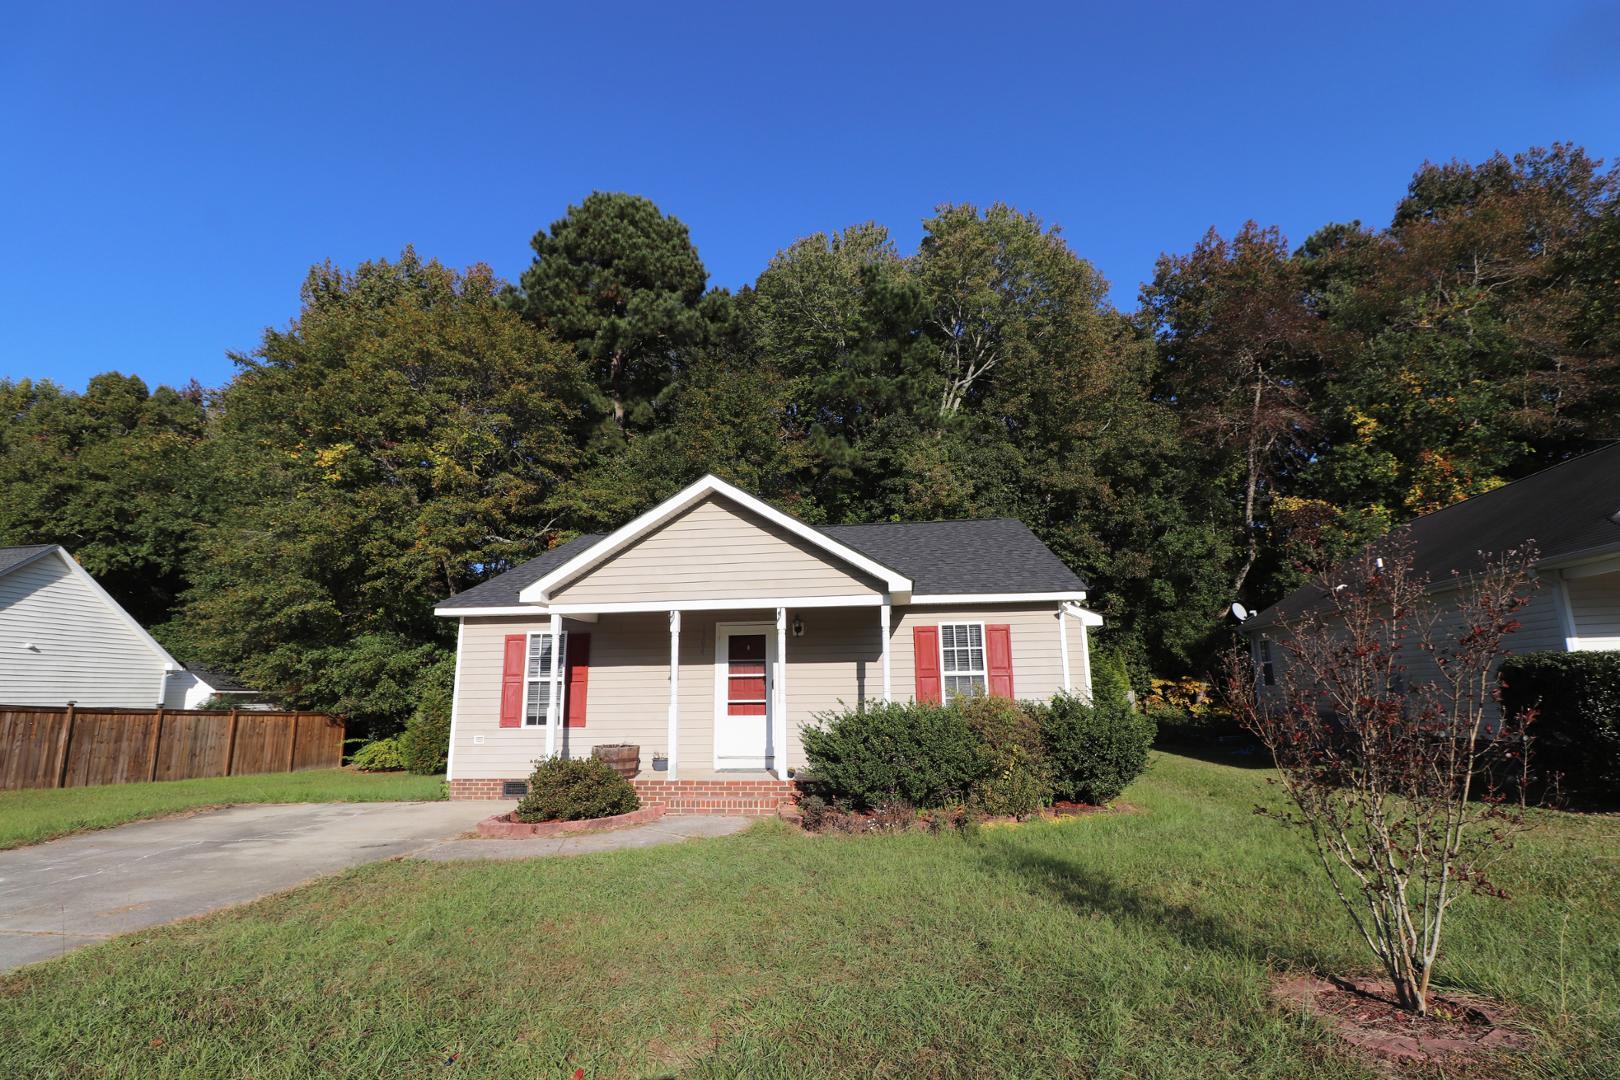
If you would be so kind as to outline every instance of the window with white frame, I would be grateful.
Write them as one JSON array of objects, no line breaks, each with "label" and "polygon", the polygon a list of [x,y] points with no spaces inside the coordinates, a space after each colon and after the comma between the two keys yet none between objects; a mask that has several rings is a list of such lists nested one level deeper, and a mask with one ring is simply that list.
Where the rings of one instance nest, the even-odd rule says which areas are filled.
[{"label": "window with white frame", "polygon": [[1272,644],[1268,638],[1260,637],[1258,649],[1262,682],[1266,686],[1275,686],[1275,672],[1272,653]]},{"label": "window with white frame", "polygon": [[[544,631],[529,634],[525,682],[525,703],[523,715],[523,727],[547,725],[551,696],[550,685],[560,672],[562,665],[552,663],[552,634]],[[559,714],[563,709],[565,686],[558,680],[556,698]],[[567,632],[560,634],[560,651],[564,662],[566,657]]]},{"label": "window with white frame", "polygon": [[983,624],[977,623],[945,624],[940,626],[941,668],[945,700],[960,695],[983,694],[987,692],[987,676]]}]

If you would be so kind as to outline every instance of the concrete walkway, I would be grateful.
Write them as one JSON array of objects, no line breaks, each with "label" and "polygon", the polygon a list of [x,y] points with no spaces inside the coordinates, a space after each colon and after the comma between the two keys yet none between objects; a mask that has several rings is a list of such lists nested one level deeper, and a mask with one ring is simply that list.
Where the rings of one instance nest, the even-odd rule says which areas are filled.
[{"label": "concrete walkway", "polygon": [[442,802],[252,805],[121,826],[0,853],[0,972],[38,961],[117,935],[243,903],[355,865],[407,855],[439,860],[563,855],[667,843],[692,837],[719,835],[746,827],[748,818],[676,817],[620,831],[547,840],[461,840],[481,818],[510,809],[510,802]]}]

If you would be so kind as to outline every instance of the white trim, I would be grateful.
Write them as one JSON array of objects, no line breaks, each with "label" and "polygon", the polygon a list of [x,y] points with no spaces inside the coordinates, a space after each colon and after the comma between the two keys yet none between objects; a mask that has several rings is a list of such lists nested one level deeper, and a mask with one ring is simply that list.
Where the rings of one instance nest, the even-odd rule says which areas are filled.
[{"label": "white trim", "polygon": [[1620,554],[1604,559],[1600,559],[1569,566],[1560,571],[1561,577],[1567,579],[1579,579],[1603,575],[1620,571]]},{"label": "white trim", "polygon": [[607,536],[521,590],[519,600],[528,603],[546,603],[554,589],[615,554],[652,530],[710,495],[722,495],[773,524],[882,581],[886,590],[908,594],[912,588],[911,580],[760,500],[711,474],[704,477]]},{"label": "white trim", "polygon": [[[562,633],[563,643],[553,642],[551,671],[547,681],[547,699],[548,711],[545,723],[529,723],[530,684],[541,680],[530,678],[528,670],[534,639],[550,637],[551,631],[549,626],[545,629],[524,631],[523,687],[518,730],[539,731],[553,726],[552,717],[565,704],[559,691],[555,707],[552,700],[553,692],[558,690],[556,684],[561,663],[559,643],[565,651],[566,631]],[[553,740],[547,735],[547,755],[552,756]]]},{"label": "white trim", "polygon": [[678,610],[692,611],[772,609],[779,607],[808,608],[853,607],[877,607],[885,602],[884,595],[876,592],[867,594],[799,597],[750,597],[731,599],[706,599],[671,601],[622,602],[583,604],[556,604],[545,610],[572,617],[582,614],[604,614]]},{"label": "white trim", "polygon": [[550,618],[548,635],[550,639],[550,673],[547,681],[548,707],[546,729],[546,755],[548,759],[556,757],[557,730],[560,725],[560,675],[563,664],[562,647],[562,617],[554,612]]},{"label": "white trim", "polygon": [[1077,604],[1067,603],[1062,606],[1062,610],[1078,620],[1086,627],[1101,627],[1104,622],[1103,617],[1096,612],[1081,607]]},{"label": "white trim", "polygon": [[669,611],[670,652],[669,681],[669,698],[667,718],[667,762],[666,779],[673,780],[678,779],[678,719],[679,673],[679,643],[681,624],[681,612],[677,609]]},{"label": "white trim", "polygon": [[1554,571],[1555,579],[1554,603],[1560,617],[1564,633],[1566,651],[1579,651],[1582,645],[1574,615],[1572,601],[1567,584],[1567,571]]},{"label": "white trim", "polygon": [[458,619],[455,671],[452,689],[452,709],[446,771],[446,783],[453,779],[453,773],[457,725],[459,713],[459,693],[461,680],[465,619]]},{"label": "white trim", "polygon": [[434,609],[434,614],[439,617],[452,618],[459,618],[481,616],[544,616],[548,609],[538,606],[447,607],[441,606]]},{"label": "white trim", "polygon": [[[966,621],[954,621],[938,623],[937,632],[939,655],[940,689],[941,703],[947,703],[951,700],[947,691],[946,680],[952,676],[960,678],[967,677],[982,676],[984,683],[983,693],[989,695],[988,638],[986,624],[982,622]],[[980,631],[980,642],[984,660],[983,667],[978,670],[947,672],[945,665],[944,628],[949,627],[978,627]]]},{"label": "white trim", "polygon": [[774,699],[776,708],[772,716],[773,734],[773,763],[778,779],[784,781],[788,779],[787,720],[787,692],[788,670],[787,641],[787,608],[776,609],[776,663],[777,673]]},{"label": "white trim", "polygon": [[968,605],[1060,601],[1083,601],[1087,594],[1083,591],[1062,591],[1058,592],[963,594],[913,594],[909,602],[912,606],[941,604]]},{"label": "white trim", "polygon": [[722,771],[720,729],[729,697],[729,657],[722,652],[721,642],[732,632],[760,633],[766,640],[765,676],[766,680],[767,732],[772,733],[759,765],[738,766],[734,764],[728,768],[770,769],[776,764],[770,751],[775,750],[771,745],[781,715],[778,702],[780,687],[778,667],[782,660],[772,633],[774,626],[770,621],[747,621],[717,622],[715,626],[713,663],[714,679],[714,704],[712,712],[712,767],[717,772]]},{"label": "white trim", "polygon": [[891,626],[892,607],[886,600],[880,607],[881,658],[882,672],[882,690],[884,703],[891,703],[893,699],[892,692],[891,645],[890,640],[892,635]]},{"label": "white trim", "polygon": [[1064,693],[1072,693],[1073,689],[1069,651],[1067,628],[1067,613],[1064,607],[1060,605],[1057,615],[1060,647],[1062,679]]}]

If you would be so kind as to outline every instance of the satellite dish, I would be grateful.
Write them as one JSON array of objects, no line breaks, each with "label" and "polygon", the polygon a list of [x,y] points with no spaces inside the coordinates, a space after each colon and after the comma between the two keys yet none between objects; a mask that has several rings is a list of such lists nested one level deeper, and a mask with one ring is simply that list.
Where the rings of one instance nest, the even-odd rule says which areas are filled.
[{"label": "satellite dish", "polygon": [[1246,621],[1251,616],[1246,607],[1240,603],[1234,602],[1231,607],[1231,611],[1234,617],[1240,622]]}]

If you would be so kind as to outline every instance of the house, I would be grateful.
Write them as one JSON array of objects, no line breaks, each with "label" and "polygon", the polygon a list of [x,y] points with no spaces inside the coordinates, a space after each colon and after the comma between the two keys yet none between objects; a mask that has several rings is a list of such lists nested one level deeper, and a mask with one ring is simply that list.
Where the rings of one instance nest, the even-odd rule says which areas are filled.
[{"label": "house", "polygon": [[260,694],[228,674],[196,663],[187,662],[182,671],[171,674],[167,706],[199,709],[212,702],[217,706],[264,710],[273,707],[259,702]]},{"label": "house", "polygon": [[81,706],[151,708],[155,706],[184,707],[186,695],[183,666],[149,635],[63,548],[55,544],[0,548],[0,705],[61,706],[71,702]]},{"label": "house", "polygon": [[[1519,616],[1521,628],[1507,639],[1513,653],[1620,649],[1620,442],[1612,444],[1419,518],[1407,527],[1415,574],[1427,578],[1444,611],[1445,593],[1456,587],[1453,571],[1465,573],[1479,565],[1481,551],[1498,554],[1533,542],[1539,555],[1534,568],[1540,584]],[[1314,584],[1303,586],[1242,624],[1252,648],[1262,689],[1276,685],[1286,658],[1274,641],[1289,621],[1325,599],[1324,590]],[[1404,659],[1411,682],[1429,681],[1435,674],[1431,657],[1415,652]]]},{"label": "house", "polygon": [[677,811],[774,809],[795,769],[804,763],[798,730],[823,712],[874,700],[938,700],[974,691],[1033,700],[1067,690],[1090,693],[1088,630],[1102,620],[1081,606],[1087,586],[1021,523],[1005,519],[813,527],[710,475],[610,534],[581,537],[441,603],[435,612],[459,622],[449,770],[451,798],[486,798],[519,793],[534,761],[553,755],[585,757],[599,744],[632,744],[641,748],[636,785],[644,800]]}]

